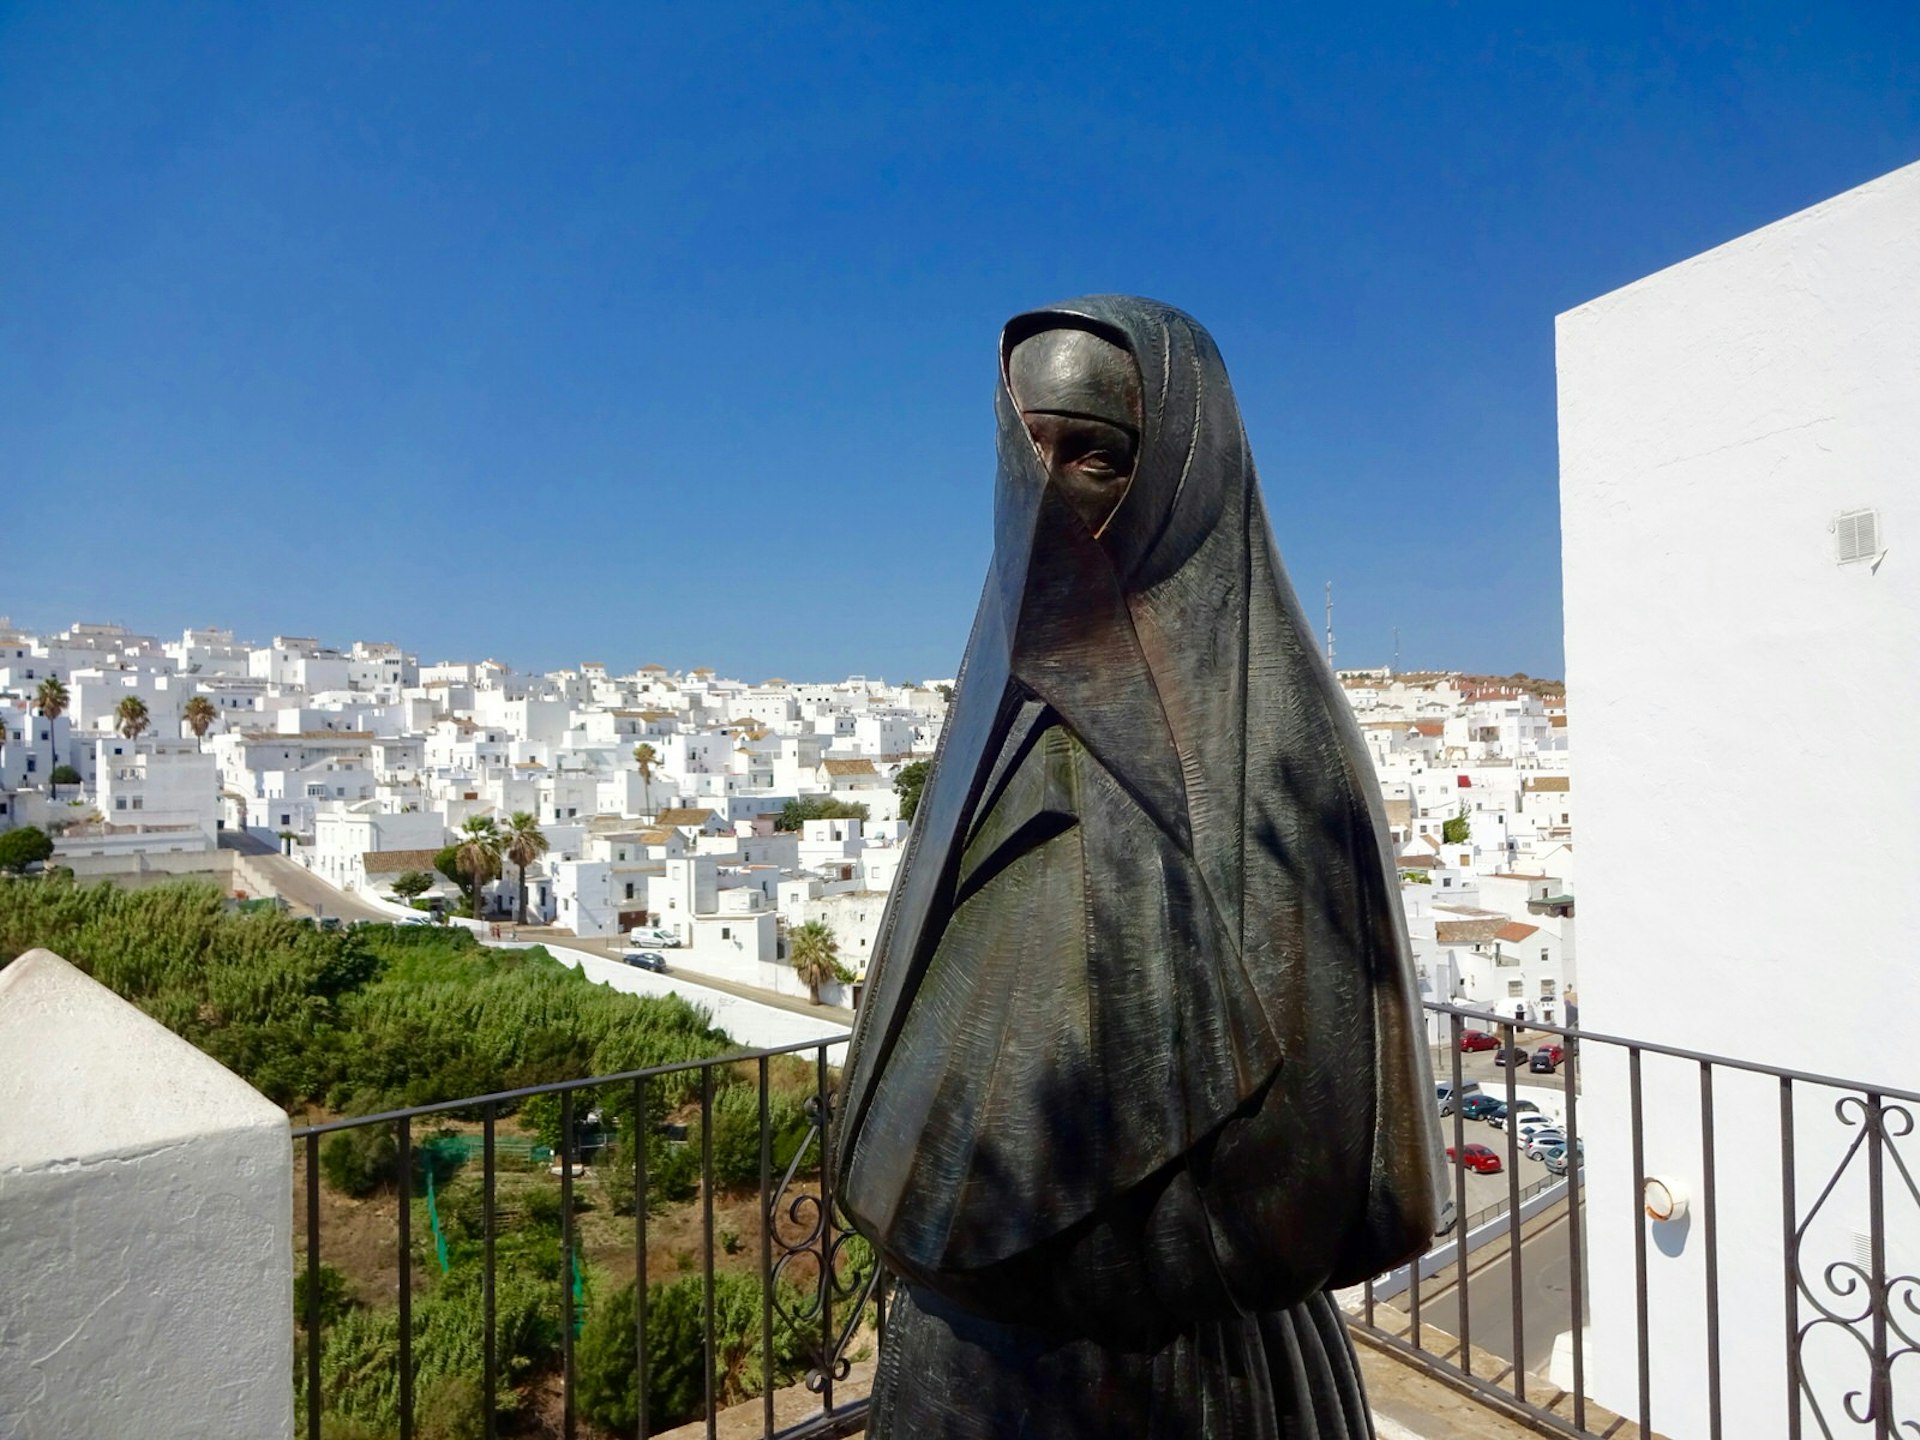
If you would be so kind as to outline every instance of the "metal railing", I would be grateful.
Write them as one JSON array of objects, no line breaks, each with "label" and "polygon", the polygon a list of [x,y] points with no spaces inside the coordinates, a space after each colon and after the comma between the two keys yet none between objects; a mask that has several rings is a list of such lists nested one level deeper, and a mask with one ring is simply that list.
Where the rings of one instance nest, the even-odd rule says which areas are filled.
[{"label": "metal railing", "polygon": [[[1773,1414],[1766,1433],[1832,1438],[1920,1436],[1911,1393],[1902,1409],[1895,1380],[1920,1375],[1920,1277],[1901,1271],[1920,1225],[1920,1189],[1899,1144],[1911,1131],[1920,1094],[1549,1024],[1523,1028],[1562,1038],[1567,1054],[1556,1077],[1571,1165],[1522,1185],[1520,1133],[1504,1127],[1504,1199],[1468,1211],[1467,1119],[1457,1108],[1441,1118],[1458,1159],[1450,1168],[1455,1223],[1427,1263],[1367,1283],[1349,1319],[1367,1340],[1452,1385],[1569,1438],[1617,1434],[1619,1419],[1601,1401],[1653,1436],[1656,1423],[1720,1440],[1728,1428],[1724,1364],[1722,1195],[1751,1201],[1754,1146],[1718,1153],[1715,1128],[1730,1111],[1727,1090],[1754,1086],[1777,1098],[1777,1318],[1742,1311],[1740,1353],[1750,1356],[1755,1326],[1778,1332],[1768,1352],[1781,1375],[1785,1414]],[[304,1294],[299,1359],[305,1436],[320,1440],[334,1382],[322,1371],[330,1324],[323,1314],[323,1145],[344,1132],[386,1131],[399,1195],[391,1253],[397,1270],[393,1363],[397,1371],[393,1427],[410,1440],[417,1426],[416,1272],[433,1264],[424,1243],[416,1247],[415,1193],[433,1184],[432,1145],[419,1143],[423,1120],[458,1121],[478,1128],[478,1255],[483,1306],[477,1376],[485,1434],[527,1433],[502,1407],[529,1379],[502,1373],[496,1272],[503,1156],[525,1152],[527,1126],[514,1113],[531,1100],[558,1102],[558,1324],[544,1418],[565,1437],[583,1433],[578,1403],[582,1263],[576,1213],[576,1173],[587,1154],[606,1155],[575,1121],[621,1100],[625,1114],[615,1164],[631,1171],[634,1425],[620,1432],[645,1435],[689,1417],[650,1414],[649,1135],[672,1123],[668,1104],[649,1091],[671,1082],[698,1158],[685,1210],[697,1215],[699,1414],[709,1437],[728,1399],[759,1403],[758,1434],[784,1438],[851,1434],[864,1426],[867,1398],[845,1388],[856,1350],[884,1342],[886,1277],[837,1210],[832,1192],[830,1053],[846,1036],[532,1087],[320,1124],[294,1131],[304,1159]],[[729,1205],[751,1201],[757,1218],[757,1390],[732,1375],[715,1324],[721,1248],[739,1270],[738,1245],[716,1243],[716,1094],[750,1082],[757,1093],[757,1185],[740,1183],[736,1153]],[[1649,1240],[1668,1258],[1660,1283],[1691,1285],[1695,1269],[1673,1266],[1670,1241],[1642,1211],[1648,1173],[1648,1068],[1664,1129],[1655,1138],[1671,1157],[1673,1126],[1684,1124],[1698,1181],[1697,1287],[1668,1297],[1688,1315],[1683,1383],[1655,1364],[1672,1345],[1650,1320]],[[1611,1373],[1597,1395],[1590,1386],[1587,1330],[1592,1230],[1604,1229],[1609,1263],[1632,1257],[1632,1294],[1614,1285]],[[776,1165],[771,1066],[805,1064],[807,1098],[785,1165]],[[1453,1093],[1462,1093],[1460,1035],[1470,1023],[1512,1046],[1520,1026],[1476,1010],[1429,1004],[1450,1026]],[[1565,1266],[1564,1294],[1548,1316],[1529,1298],[1529,1264]],[[1622,1153],[1581,1156],[1582,1108],[1598,1106]],[[1858,1216],[1851,1251],[1837,1252],[1825,1228],[1844,1182]],[[1547,1356],[1529,1340],[1529,1303],[1536,1325],[1564,1338],[1560,1384],[1541,1374]],[[1741,1284],[1774,1261],[1741,1234]],[[1889,1204],[1911,1202],[1911,1227],[1890,1244]],[[1510,1116],[1520,1083],[1512,1064],[1504,1078]],[[1812,1128],[1830,1109],[1839,1133],[1819,1136]],[[443,1243],[427,1190],[434,1245]]]},{"label": "metal railing", "polygon": [[[1491,1262],[1477,1264],[1466,1242],[1485,1210],[1456,1228],[1442,1247],[1449,1262],[1436,1273],[1416,1263],[1405,1271],[1404,1310],[1382,1298],[1387,1286],[1369,1280],[1351,1323],[1372,1342],[1557,1434],[1587,1438],[1616,1433],[1623,1416],[1648,1437],[1675,1429],[1711,1438],[1761,1431],[1729,1429],[1722,1284],[1727,1275],[1719,1215],[1723,1193],[1776,1209],[1772,1238],[1739,1235],[1743,1279],[1770,1261],[1777,1242],[1780,1273],[1770,1284],[1781,1314],[1741,1312],[1742,1341],[1769,1329],[1772,1363],[1740,1377],[1747,1393],[1780,1380],[1784,1408],[1765,1417],[1766,1433],[1790,1437],[1857,1435],[1883,1440],[1920,1434],[1920,1395],[1896,1393],[1896,1380],[1920,1374],[1920,1275],[1895,1273],[1890,1258],[1889,1204],[1903,1199],[1912,1206],[1898,1241],[1911,1256],[1920,1237],[1920,1189],[1898,1143],[1911,1133],[1920,1093],[1562,1026],[1519,1022],[1482,1011],[1429,1003],[1451,1026],[1450,1071],[1456,1096],[1464,1083],[1461,1035],[1469,1025],[1493,1031],[1503,1048],[1515,1045],[1520,1028],[1562,1038],[1566,1052],[1558,1077],[1569,1160],[1566,1196],[1551,1219],[1523,1215],[1517,1129],[1505,1126],[1506,1226]],[[1698,1178],[1698,1288],[1670,1294],[1683,1316],[1664,1315],[1658,1335],[1650,1313],[1649,1239],[1670,1259],[1686,1252],[1692,1214],[1655,1219],[1672,1192],[1648,1193],[1648,1060],[1660,1065],[1668,1164],[1677,1153]],[[1633,1365],[1618,1364],[1603,1397],[1622,1412],[1616,1417],[1590,1398],[1587,1340],[1593,1227],[1609,1226],[1608,1257],[1627,1251],[1619,1230],[1631,1227],[1632,1314],[1614,1313],[1606,1332]],[[1529,1247],[1558,1246],[1550,1232],[1564,1224],[1565,1312],[1552,1317],[1569,1350],[1562,1384],[1538,1373],[1545,1357],[1527,1352]],[[1615,1121],[1624,1107],[1626,1147],[1631,1186],[1611,1185],[1596,1212],[1586,1198],[1587,1178],[1610,1172],[1623,1178],[1619,1156],[1581,1158],[1581,1104]],[[1763,1091],[1777,1093],[1777,1196],[1757,1176],[1772,1147],[1742,1146],[1729,1161],[1716,1144],[1716,1127],[1731,1110],[1750,1127]],[[1473,1277],[1505,1264],[1504,1336],[1478,1336],[1497,1352],[1476,1345]],[[1449,1117],[1455,1213],[1467,1213],[1466,1120],[1457,1104]],[[1824,1214],[1851,1181],[1849,1223],[1815,1236]],[[1698,1351],[1676,1355],[1656,1388],[1655,1351],[1678,1338]],[[1452,1331],[1432,1324],[1435,1299],[1451,1301]],[[1507,1115],[1518,1097],[1517,1065],[1505,1066]],[[1841,1129],[1815,1138],[1808,1128],[1829,1110]],[[1662,1278],[1690,1287],[1692,1260]],[[1729,1102],[1727,1076],[1738,1076],[1745,1090]],[[1809,1174],[1816,1198],[1803,1205]]]},{"label": "metal railing", "polygon": [[[501,1124],[528,1101],[553,1096],[559,1104],[558,1138],[550,1156],[558,1181],[557,1291],[558,1341],[551,1372],[559,1392],[557,1428],[569,1440],[583,1432],[577,1403],[581,1260],[575,1201],[584,1150],[601,1148],[583,1139],[575,1102],[585,1093],[604,1106],[612,1096],[631,1102],[628,1134],[615,1163],[632,1168],[634,1293],[633,1432],[643,1436],[689,1417],[650,1415],[649,1290],[649,1133],[668,1121],[648,1087],[672,1081],[694,1092],[698,1119],[697,1205],[702,1394],[699,1416],[712,1438],[722,1406],[722,1356],[718,1353],[715,1134],[717,1077],[750,1068],[758,1095],[758,1391],[763,1435],[791,1440],[849,1434],[863,1428],[867,1397],[835,1394],[851,1371],[850,1342],[870,1324],[876,1351],[883,1335],[885,1280],[837,1212],[831,1191],[829,1050],[847,1040],[843,1036],[519,1089],[306,1126],[292,1132],[304,1161],[304,1302],[298,1315],[300,1421],[306,1440],[319,1440],[335,1393],[322,1369],[329,1327],[323,1315],[322,1150],[329,1138],[356,1131],[389,1131],[394,1142],[390,1175],[399,1192],[392,1254],[397,1269],[392,1433],[410,1440],[418,1427],[415,1270],[432,1263],[416,1255],[414,1207],[436,1168],[417,1143],[416,1125],[433,1117],[479,1124],[481,1338],[477,1394],[486,1436],[503,1434],[502,1408],[513,1401],[502,1366],[496,1251],[504,1219],[497,1186],[502,1170]],[[811,1060],[812,1085],[804,1106],[805,1132],[782,1171],[774,1168],[774,1127],[770,1121],[771,1066],[788,1055]],[[818,1397],[817,1408],[778,1427],[774,1400],[784,1381]],[[427,1189],[436,1248],[443,1242]]]}]

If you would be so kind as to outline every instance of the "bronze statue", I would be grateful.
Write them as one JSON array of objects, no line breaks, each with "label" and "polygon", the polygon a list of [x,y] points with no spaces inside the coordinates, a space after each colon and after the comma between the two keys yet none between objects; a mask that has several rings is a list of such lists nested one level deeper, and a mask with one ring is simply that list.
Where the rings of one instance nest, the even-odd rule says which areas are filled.
[{"label": "bronze statue", "polygon": [[1102,295],[1015,318],[1002,335],[994,557],[940,749],[877,944],[838,1112],[838,1193],[848,1214],[902,1278],[875,1384],[870,1433],[907,1440],[1014,1436],[1364,1437],[1372,1434],[1346,1327],[1328,1295],[1424,1250],[1436,1220],[1436,1114],[1403,924],[1371,767],[1337,682],[1316,647],[1274,549],[1236,404],[1212,338],[1185,314],[1146,300]]}]

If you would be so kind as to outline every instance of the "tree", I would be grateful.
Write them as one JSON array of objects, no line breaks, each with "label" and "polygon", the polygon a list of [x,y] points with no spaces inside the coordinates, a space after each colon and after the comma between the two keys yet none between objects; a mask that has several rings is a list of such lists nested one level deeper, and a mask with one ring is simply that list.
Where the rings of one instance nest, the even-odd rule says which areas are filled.
[{"label": "tree", "polygon": [[916,812],[932,764],[926,760],[918,760],[905,765],[895,777],[894,787],[900,799],[900,818],[910,823]]},{"label": "tree", "polygon": [[651,799],[651,785],[658,768],[660,757],[651,743],[642,742],[634,748],[633,755],[643,787],[643,813],[652,814]]},{"label": "tree", "polygon": [[1443,822],[1442,841],[1446,844],[1458,844],[1466,842],[1470,834],[1470,825],[1467,808],[1463,802],[1457,815]]},{"label": "tree", "polygon": [[434,884],[433,875],[424,871],[407,871],[398,876],[389,887],[393,894],[406,901],[411,902],[427,892]]},{"label": "tree", "polygon": [[504,858],[515,866],[517,877],[517,922],[526,924],[526,867],[549,850],[550,846],[533,813],[522,811],[511,814],[501,839]]},{"label": "tree", "polygon": [[62,784],[77,785],[84,783],[80,772],[69,764],[57,764],[49,775],[50,799],[57,799],[57,789]]},{"label": "tree", "polygon": [[809,796],[787,802],[775,823],[776,831],[799,831],[806,820],[823,819],[857,819],[863,821],[869,818],[869,809],[864,803],[843,801],[830,796]]},{"label": "tree", "polygon": [[124,738],[133,740],[150,728],[151,720],[148,708],[144,701],[136,696],[127,696],[120,701],[115,711],[118,729]]},{"label": "tree", "polygon": [[[70,783],[58,780],[58,745],[53,739],[55,728],[54,722],[65,712],[70,702],[69,691],[58,677],[50,676],[41,681],[35,691],[33,703],[48,724],[50,759],[54,764],[54,778],[50,780],[50,789],[60,783]],[[77,777],[72,783],[79,783]]]},{"label": "tree", "polygon": [[61,680],[50,676],[40,682],[35,692],[34,704],[44,718],[50,721],[58,718],[70,705],[69,692]]},{"label": "tree", "polygon": [[499,876],[503,839],[496,823],[491,817],[472,816],[462,826],[462,837],[456,845],[455,865],[471,882],[471,914],[474,919],[480,918],[483,890],[486,883]]},{"label": "tree", "polygon": [[53,842],[41,829],[29,826],[0,833],[0,872],[23,870],[27,865],[47,861],[54,852]]},{"label": "tree", "polygon": [[203,739],[208,730],[217,718],[217,710],[206,696],[196,694],[188,700],[183,708],[183,718],[197,739]]},{"label": "tree", "polygon": [[797,977],[809,987],[811,1004],[820,1004],[819,991],[823,985],[841,978],[845,972],[839,964],[837,942],[832,930],[825,922],[815,920],[798,926],[789,934],[789,949],[790,961]]}]

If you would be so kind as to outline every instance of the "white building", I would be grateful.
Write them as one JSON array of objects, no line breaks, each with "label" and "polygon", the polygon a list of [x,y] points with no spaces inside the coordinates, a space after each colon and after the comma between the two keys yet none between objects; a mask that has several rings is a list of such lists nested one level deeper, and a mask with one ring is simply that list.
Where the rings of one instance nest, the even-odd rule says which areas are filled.
[{"label": "white building", "polygon": [[399,851],[427,853],[427,866],[410,865],[406,868],[431,868],[431,856],[448,843],[446,828],[438,812],[386,812],[369,803],[323,805],[314,817],[314,840],[305,857],[310,870],[337,887],[350,890],[379,889],[391,881],[391,873],[370,887],[366,856]]},{"label": "white building", "polygon": [[[1905,547],[1920,535],[1920,166],[1911,166],[1565,313],[1556,328],[1569,704],[1579,719],[1583,925],[1582,1027],[1788,1067],[1920,1090],[1920,1058],[1907,1036],[1920,1005],[1912,952],[1920,911],[1908,847],[1920,778],[1911,720],[1920,707],[1920,562]],[[1715,1105],[1724,1434],[1781,1435],[1787,1408],[1785,1295],[1795,1280],[1836,1309],[1865,1310],[1867,1299],[1837,1295],[1831,1264],[1857,1264],[1870,1251],[1865,1148],[1840,1170],[1862,1130],[1821,1086],[1795,1087],[1795,1223],[1807,1225],[1794,1278],[1784,1258],[1780,1084],[1721,1070]],[[1584,1050],[1592,1329],[1586,1372],[1595,1399],[1629,1413],[1637,1396],[1633,1195],[1624,1062],[1596,1044]],[[1703,1227],[1646,1224],[1653,1426],[1678,1440],[1707,1435]],[[1702,1194],[1700,1067],[1647,1058],[1646,1171]],[[1799,1359],[1832,1420],[1846,1392],[1867,1390],[1862,1345],[1833,1329],[1810,1337]],[[1886,1274],[1920,1274],[1920,1222],[1895,1179],[1887,1178]],[[1766,707],[1742,725],[1700,723],[1766,680]],[[1711,873],[1691,862],[1711,816]],[[1841,1179],[1817,1217],[1808,1210],[1837,1171]]]}]

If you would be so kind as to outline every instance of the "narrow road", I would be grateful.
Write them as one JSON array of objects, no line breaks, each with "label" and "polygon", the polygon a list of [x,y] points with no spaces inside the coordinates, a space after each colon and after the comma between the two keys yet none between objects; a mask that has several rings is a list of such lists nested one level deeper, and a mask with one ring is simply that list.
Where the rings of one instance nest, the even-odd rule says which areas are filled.
[{"label": "narrow road", "polygon": [[[1533,1373],[1546,1372],[1556,1336],[1573,1328],[1568,1215],[1563,1202],[1523,1228],[1520,1252],[1521,1353],[1525,1369]],[[1515,1359],[1515,1304],[1509,1241],[1504,1237],[1484,1245],[1469,1257],[1465,1291],[1471,1343],[1510,1362]],[[1461,1336],[1461,1290],[1455,1269],[1450,1268],[1422,1286],[1422,1322]],[[1411,1300],[1403,1294],[1394,1304],[1407,1308]]]},{"label": "narrow road", "polygon": [[286,900],[295,912],[314,916],[391,923],[391,916],[366,904],[315,876],[298,863],[277,853],[247,855],[246,863],[251,870],[271,884],[274,893]]}]

